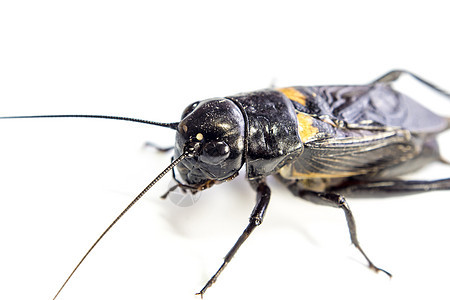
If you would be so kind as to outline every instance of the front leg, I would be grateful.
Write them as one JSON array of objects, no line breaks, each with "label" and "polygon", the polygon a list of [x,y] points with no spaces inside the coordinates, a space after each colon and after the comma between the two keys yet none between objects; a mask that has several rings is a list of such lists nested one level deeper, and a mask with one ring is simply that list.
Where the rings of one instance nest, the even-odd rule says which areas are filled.
[{"label": "front leg", "polygon": [[262,223],[270,198],[270,189],[267,185],[263,179],[256,184],[256,190],[257,194],[256,203],[249,219],[249,223],[237,241],[224,258],[224,262],[213,276],[209,280],[200,292],[196,293],[203,298],[203,296],[208,288],[215,282],[221,273],[225,268],[234,256],[240,247],[244,242],[250,235],[254,229]]}]

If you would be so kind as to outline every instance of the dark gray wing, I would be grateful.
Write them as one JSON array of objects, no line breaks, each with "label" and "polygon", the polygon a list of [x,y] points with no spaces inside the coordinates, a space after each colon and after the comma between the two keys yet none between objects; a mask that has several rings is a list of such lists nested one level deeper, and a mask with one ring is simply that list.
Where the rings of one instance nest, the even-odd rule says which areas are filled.
[{"label": "dark gray wing", "polygon": [[408,130],[413,133],[422,134],[438,133],[446,129],[448,125],[446,118],[437,115],[421,104],[427,101],[426,98],[419,103],[407,96],[394,90],[390,85],[382,83],[377,84],[354,86],[328,86],[306,87],[296,87],[302,92],[308,95],[313,95],[308,100],[306,104],[311,113],[328,115],[338,120],[353,124],[363,124],[369,121],[385,126],[396,127]]},{"label": "dark gray wing", "polygon": [[291,164],[283,167],[279,172],[282,177],[293,179],[322,178],[329,178],[346,177],[374,173],[400,163],[411,159],[420,153],[420,145],[414,144],[414,137],[411,136],[408,131],[400,130],[374,132],[368,135],[339,138],[331,138],[310,142],[305,144],[304,152]]}]

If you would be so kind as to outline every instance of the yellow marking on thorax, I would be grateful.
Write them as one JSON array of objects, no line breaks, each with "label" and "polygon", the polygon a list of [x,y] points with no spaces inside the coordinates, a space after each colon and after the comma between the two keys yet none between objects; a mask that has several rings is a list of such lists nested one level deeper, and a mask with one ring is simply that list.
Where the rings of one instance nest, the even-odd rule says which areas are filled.
[{"label": "yellow marking on thorax", "polygon": [[300,103],[302,105],[306,105],[306,96],[294,88],[292,87],[288,87],[286,88],[281,88],[277,89],[278,91],[282,93],[288,98],[293,101]]},{"label": "yellow marking on thorax", "polygon": [[314,137],[319,131],[319,129],[313,125],[313,118],[307,114],[303,113],[297,113],[298,127],[299,134],[302,142],[304,143],[308,141]]}]

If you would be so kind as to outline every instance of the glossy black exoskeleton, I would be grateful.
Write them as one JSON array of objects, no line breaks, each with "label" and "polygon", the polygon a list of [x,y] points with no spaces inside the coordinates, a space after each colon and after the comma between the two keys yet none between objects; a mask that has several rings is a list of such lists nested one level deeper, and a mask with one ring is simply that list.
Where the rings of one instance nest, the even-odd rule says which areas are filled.
[{"label": "glossy black exoskeleton", "polygon": [[256,203],[249,219],[249,224],[225,257],[224,262],[199,293],[202,296],[215,281],[253,230],[262,223],[270,198],[270,189],[265,180],[267,176],[274,175],[295,195],[318,204],[341,208],[345,214],[352,242],[365,258],[373,271],[381,271],[390,276],[388,272],[375,266],[362,249],[358,241],[353,215],[344,196],[354,194],[374,196],[381,194],[399,194],[450,189],[450,178],[430,181],[411,181],[399,180],[397,176],[416,170],[433,161],[445,161],[440,157],[436,136],[450,127],[450,119],[439,116],[407,96],[393,89],[390,84],[403,74],[408,74],[446,97],[450,98],[449,94],[408,71],[393,71],[366,85],[295,87],[268,89],[221,98],[214,98],[193,103],[185,109],[179,123],[160,123],[128,118],[92,115],[58,115],[6,117],[1,118],[77,117],[117,119],[151,124],[176,129],[175,158],[171,164],[135,198],[104,232],[87,252],[59,290],[56,297],[88,254],[109,230],[158,180],[172,169],[177,167],[180,178],[175,178],[180,186],[195,192],[235,178],[245,164],[247,178],[256,192]]},{"label": "glossy black exoskeleton", "polygon": [[[393,71],[370,84],[357,86],[333,86],[295,87],[262,90],[223,98],[208,99],[191,105],[184,113],[177,129],[175,156],[181,155],[188,144],[196,148],[196,154],[180,163],[178,167],[182,180],[194,189],[200,190],[232,177],[246,164],[248,179],[257,192],[257,200],[248,226],[225,258],[224,263],[200,292],[201,296],[211,286],[253,229],[261,223],[270,198],[270,190],[265,181],[266,176],[275,175],[296,195],[315,203],[342,208],[345,214],[352,242],[367,260],[371,269],[390,274],[374,265],[362,249],[357,239],[355,222],[348,204],[342,195],[361,193],[368,195],[387,193],[407,193],[450,188],[450,179],[431,181],[403,181],[392,178],[415,170],[432,161],[441,160],[435,135],[449,128],[449,119],[437,115],[405,95],[394,90],[390,84],[406,71]],[[409,74],[448,97],[448,94],[413,74]]]}]

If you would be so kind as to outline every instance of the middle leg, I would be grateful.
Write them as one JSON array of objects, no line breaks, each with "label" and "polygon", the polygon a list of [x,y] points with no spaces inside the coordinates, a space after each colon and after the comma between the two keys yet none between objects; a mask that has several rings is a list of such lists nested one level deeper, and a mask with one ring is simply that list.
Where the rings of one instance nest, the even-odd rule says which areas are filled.
[{"label": "middle leg", "polygon": [[352,244],[355,246],[364,257],[368,263],[369,268],[376,272],[380,271],[386,274],[390,277],[393,276],[385,270],[378,267],[371,261],[362,248],[357,237],[356,227],[356,223],[353,215],[348,203],[345,198],[341,195],[336,193],[326,192],[319,192],[304,190],[302,186],[296,181],[290,182],[284,180],[291,192],[300,197],[316,204],[324,205],[338,208],[342,209],[345,215],[347,223]]}]

